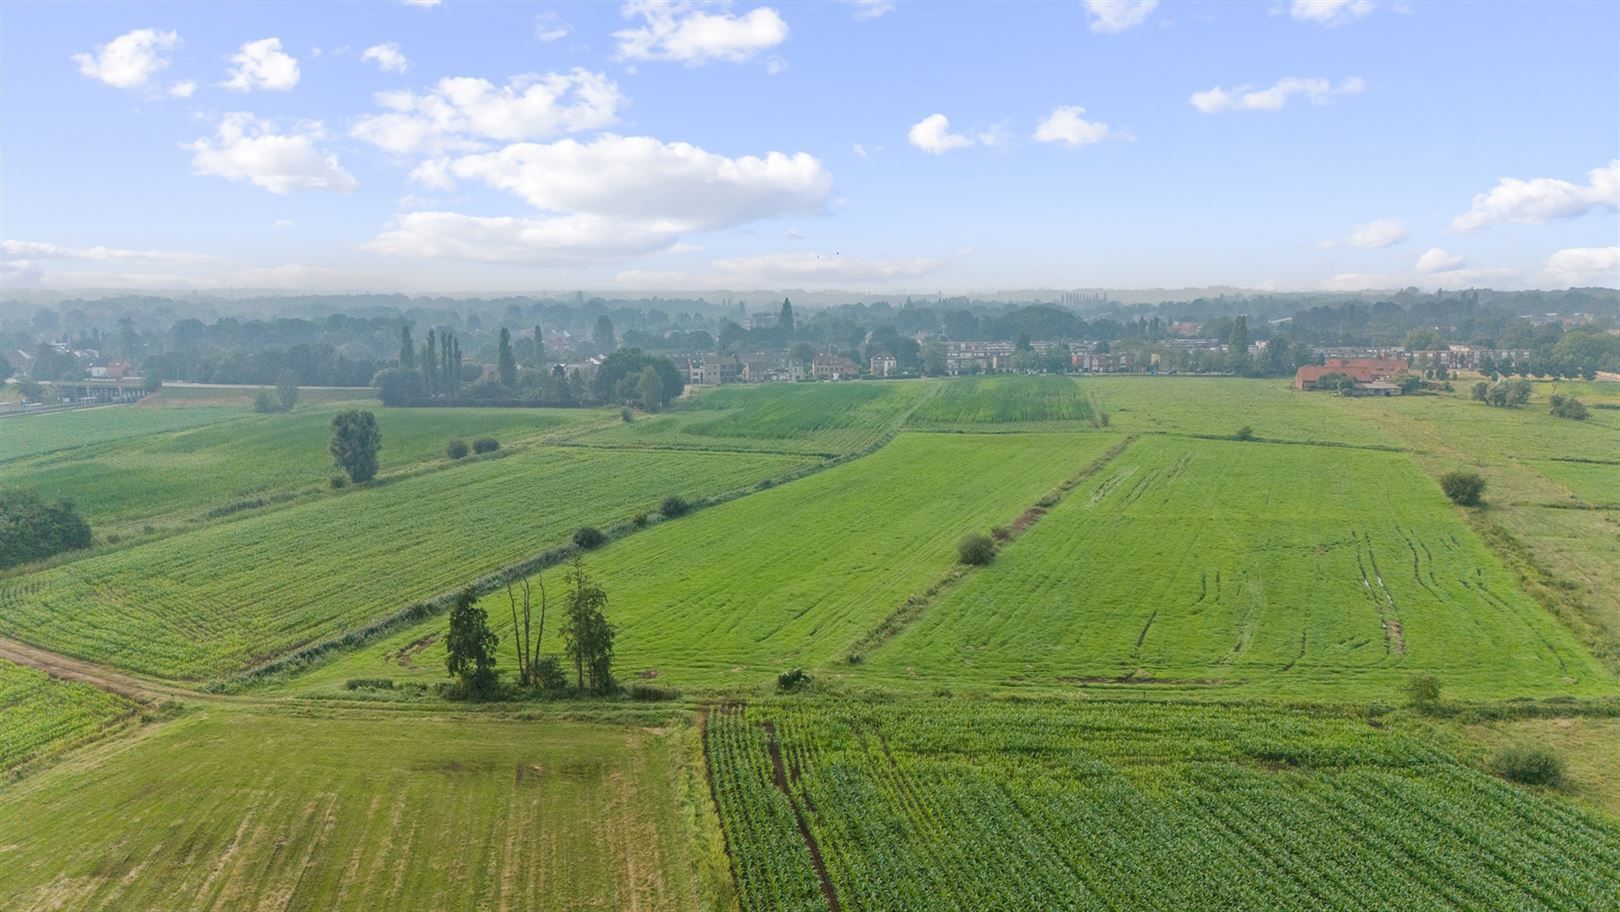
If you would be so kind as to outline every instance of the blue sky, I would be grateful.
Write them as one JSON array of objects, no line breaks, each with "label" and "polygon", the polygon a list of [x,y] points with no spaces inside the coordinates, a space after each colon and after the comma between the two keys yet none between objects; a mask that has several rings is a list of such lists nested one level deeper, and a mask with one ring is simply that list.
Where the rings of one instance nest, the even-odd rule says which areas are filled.
[{"label": "blue sky", "polygon": [[8,287],[256,288],[433,291],[591,289],[832,288],[961,292],[1002,288],[1239,286],[1281,289],[1620,284],[1620,4],[1349,2],[1175,3],[481,3],[8,3],[0,13],[0,281]]}]

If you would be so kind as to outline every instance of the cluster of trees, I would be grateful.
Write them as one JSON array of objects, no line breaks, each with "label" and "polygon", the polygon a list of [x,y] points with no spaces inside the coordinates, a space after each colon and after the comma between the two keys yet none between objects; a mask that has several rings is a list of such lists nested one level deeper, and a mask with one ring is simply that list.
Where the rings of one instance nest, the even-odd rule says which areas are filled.
[{"label": "cluster of trees", "polygon": [[[582,561],[576,558],[567,573],[569,588],[564,597],[561,629],[562,651],[574,673],[574,687],[581,693],[609,693],[618,688],[612,673],[616,629],[605,616],[608,598],[604,588],[585,572]],[[447,672],[458,681],[463,694],[483,698],[495,695],[499,688],[495,657],[499,641],[472,587],[460,592],[450,613],[447,639]],[[514,646],[518,670],[516,685],[525,690],[557,692],[568,688],[568,677],[559,658],[542,653],[548,602],[543,574],[537,574],[532,585],[526,578],[505,586],[512,614]]]},{"label": "cluster of trees", "polygon": [[1555,394],[1550,397],[1550,413],[1555,416],[1575,420],[1586,420],[1589,416],[1589,412],[1586,406],[1575,397],[1561,394]]},{"label": "cluster of trees", "polygon": [[86,548],[91,544],[91,529],[70,501],[62,500],[52,504],[43,500],[35,490],[0,490],[0,569],[46,558],[61,552]]},{"label": "cluster of trees", "polygon": [[[619,349],[606,356],[588,383],[579,369],[567,370],[561,365],[521,367],[517,347],[508,329],[500,329],[494,377],[478,377],[482,368],[460,366],[460,345],[452,335],[438,344],[437,369],[423,370],[417,365],[434,362],[432,355],[436,337],[431,329],[422,353],[408,356],[409,328],[403,329],[399,366],[380,371],[372,381],[385,405],[419,404],[423,402],[501,404],[524,404],[561,407],[613,404],[632,405],[655,412],[680,395],[685,387],[685,376],[669,358],[645,353],[635,348]],[[451,355],[443,355],[447,344]]]},{"label": "cluster of trees", "polygon": [[291,411],[298,401],[298,376],[290,370],[283,370],[277,376],[274,391],[262,390],[257,394],[255,401],[255,410],[261,413],[270,413]]},{"label": "cluster of trees", "polygon": [[1471,399],[1494,406],[1508,408],[1517,408],[1526,405],[1531,398],[1532,387],[1529,381],[1523,378],[1515,380],[1503,380],[1489,384],[1484,381],[1476,382],[1470,390]]}]

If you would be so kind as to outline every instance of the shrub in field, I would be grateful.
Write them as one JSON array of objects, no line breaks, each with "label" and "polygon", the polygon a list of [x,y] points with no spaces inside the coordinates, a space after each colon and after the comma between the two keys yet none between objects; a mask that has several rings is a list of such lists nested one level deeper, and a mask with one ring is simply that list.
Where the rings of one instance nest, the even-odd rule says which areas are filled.
[{"label": "shrub in field", "polygon": [[448,457],[454,460],[458,460],[467,456],[469,452],[469,448],[467,444],[464,440],[457,438],[453,438],[447,443],[446,452]]},{"label": "shrub in field", "polygon": [[346,476],[340,474],[331,476],[329,480],[329,486],[334,490],[343,488],[347,485],[348,481]]},{"label": "shrub in field", "polygon": [[632,700],[647,702],[672,701],[680,699],[682,693],[677,689],[637,683],[631,686],[627,692]]},{"label": "shrub in field", "polygon": [[573,541],[576,546],[584,550],[590,550],[598,547],[606,542],[606,535],[596,528],[587,526],[576,531],[573,536]]},{"label": "shrub in field", "polygon": [[810,676],[801,668],[795,668],[778,674],[777,682],[778,690],[782,692],[791,692],[801,688],[810,682]]},{"label": "shrub in field", "polygon": [[649,514],[644,512],[634,515],[631,521],[633,526],[638,529],[646,527],[650,520]]},{"label": "shrub in field", "polygon": [[485,454],[496,451],[501,447],[497,439],[490,437],[480,437],[473,440],[473,451],[478,454]]},{"label": "shrub in field", "polygon": [[664,498],[660,506],[660,512],[667,518],[675,518],[686,514],[691,508],[689,503],[684,499],[678,496],[671,495]]},{"label": "shrub in field", "polygon": [[632,410],[627,407],[621,409],[621,418],[624,423],[632,423],[634,420],[634,416]]},{"label": "shrub in field", "polygon": [[958,544],[958,554],[959,562],[970,565],[981,565],[988,564],[993,558],[995,554],[995,544],[989,536],[979,533],[972,533],[960,540]]},{"label": "shrub in field", "polygon": [[1589,415],[1588,408],[1575,397],[1556,394],[1550,398],[1550,412],[1554,416],[1576,420],[1586,420]]},{"label": "shrub in field", "polygon": [[1011,539],[1012,535],[1012,531],[1010,527],[1006,526],[997,526],[991,529],[991,535],[995,542],[1005,542]]},{"label": "shrub in field", "polygon": [[254,406],[255,411],[262,414],[267,414],[279,411],[278,405],[275,396],[268,390],[260,390],[255,397]]},{"label": "shrub in field", "polygon": [[1439,680],[1432,674],[1420,673],[1409,678],[1405,685],[1405,690],[1411,704],[1420,708],[1434,705],[1439,701],[1441,694],[1441,686]]},{"label": "shrub in field", "polygon": [[394,680],[389,678],[352,678],[345,681],[345,688],[349,690],[394,690]]},{"label": "shrub in field", "polygon": [[558,657],[554,656],[543,656],[535,662],[534,671],[534,680],[537,687],[543,692],[559,692],[565,690],[568,686],[568,678]]},{"label": "shrub in field", "polygon": [[1238,428],[1234,435],[1234,439],[1242,441],[1249,441],[1254,439],[1254,433],[1252,427],[1247,424]]},{"label": "shrub in field", "polygon": [[1500,749],[1491,756],[1489,764],[1491,769],[1502,777],[1521,784],[1556,787],[1562,783],[1564,776],[1564,763],[1560,756],[1547,748],[1530,745],[1512,745]]},{"label": "shrub in field", "polygon": [[1440,484],[1447,496],[1455,503],[1465,506],[1478,506],[1486,484],[1485,480],[1476,472],[1466,469],[1458,469],[1441,476]]}]

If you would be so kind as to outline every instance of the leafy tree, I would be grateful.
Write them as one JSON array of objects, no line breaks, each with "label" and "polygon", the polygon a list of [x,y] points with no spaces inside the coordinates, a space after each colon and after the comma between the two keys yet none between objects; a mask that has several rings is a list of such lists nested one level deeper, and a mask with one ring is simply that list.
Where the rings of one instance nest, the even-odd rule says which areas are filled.
[{"label": "leafy tree", "polygon": [[562,633],[565,643],[565,652],[575,665],[577,685],[580,689],[600,693],[611,691],[614,685],[611,670],[616,629],[604,616],[608,600],[605,590],[585,573],[582,562],[575,558],[570,579],[572,589],[567,597]]},{"label": "leafy tree", "polygon": [[1528,380],[1522,378],[1509,384],[1507,395],[1507,407],[1522,407],[1531,399],[1532,385]]},{"label": "leafy tree", "polygon": [[448,443],[446,449],[447,456],[453,460],[459,460],[466,457],[469,452],[469,447],[465,440],[458,438],[452,438]]},{"label": "leafy tree", "polygon": [[368,410],[351,410],[339,412],[331,423],[332,434],[329,450],[339,468],[343,469],[355,483],[363,483],[373,478],[378,470],[378,454],[381,444],[381,433],[373,413]]},{"label": "leafy tree", "polygon": [[437,345],[436,331],[430,328],[422,355],[422,369],[424,373],[424,385],[426,393],[429,397],[437,395],[441,391],[440,374],[442,364]]},{"label": "leafy tree", "polygon": [[91,545],[91,529],[70,501],[60,500],[53,505],[45,502],[34,490],[0,490],[0,569],[42,559],[61,552],[86,548]]},{"label": "leafy tree", "polygon": [[386,406],[401,406],[424,396],[424,385],[422,373],[414,369],[392,368],[377,372],[371,384],[378,389],[381,402]]},{"label": "leafy tree", "polygon": [[656,406],[661,407],[680,395],[685,386],[683,375],[667,357],[649,355],[636,348],[618,349],[606,357],[596,373],[593,383],[597,399],[605,402],[635,399],[645,404],[639,386],[646,367],[652,366],[661,380],[660,396]]},{"label": "leafy tree", "polygon": [[675,518],[684,515],[690,511],[691,505],[683,498],[675,495],[671,495],[664,498],[660,506],[660,513],[667,518]]},{"label": "leafy tree", "polygon": [[613,325],[609,317],[604,314],[597,319],[593,331],[593,343],[598,350],[604,353],[613,352],[618,348]]},{"label": "leafy tree", "polygon": [[1488,402],[1489,392],[1489,385],[1484,381],[1477,381],[1471,388],[1470,396],[1472,400],[1484,403]]},{"label": "leafy tree", "polygon": [[499,336],[497,360],[497,374],[501,384],[509,388],[515,388],[517,381],[517,368],[516,359],[512,344],[510,331],[504,327],[500,330]]},{"label": "leafy tree", "polygon": [[640,402],[643,409],[650,412],[655,411],[661,406],[664,400],[664,387],[663,380],[655,367],[650,364],[643,369],[636,387],[636,397]]},{"label": "leafy tree", "polygon": [[1589,412],[1586,406],[1573,396],[1567,396],[1556,394],[1550,398],[1550,411],[1554,416],[1576,420],[1586,420],[1589,416]]},{"label": "leafy tree", "polygon": [[1230,369],[1236,373],[1246,373],[1250,364],[1248,349],[1250,341],[1247,325],[1247,318],[1244,314],[1234,318],[1228,342],[1228,357]]},{"label": "leafy tree", "polygon": [[606,542],[606,535],[596,528],[591,526],[581,528],[574,533],[572,539],[575,546],[583,550],[589,550],[599,547]]},{"label": "leafy tree", "polygon": [[795,330],[794,314],[790,300],[785,297],[779,313],[778,325],[787,337],[791,337]]},{"label": "leafy tree", "polygon": [[1440,482],[1442,489],[1453,502],[1465,506],[1474,506],[1479,503],[1486,486],[1485,480],[1476,472],[1466,469],[1459,469],[1447,473],[1441,477]]},{"label": "leafy tree", "polygon": [[545,354],[544,337],[540,326],[536,325],[533,329],[533,365],[536,370],[544,369]]},{"label": "leafy tree", "polygon": [[11,363],[4,354],[0,354],[0,383],[4,383],[8,379],[14,375],[15,369]]},{"label": "leafy tree", "polygon": [[496,684],[495,653],[499,640],[489,626],[487,612],[478,604],[476,591],[468,586],[458,594],[452,606],[446,643],[447,654],[446,663],[449,674],[460,679],[463,687],[472,694],[483,695],[490,693]]},{"label": "leafy tree", "polygon": [[299,394],[298,385],[298,376],[290,369],[283,369],[278,374],[276,380],[276,394],[281,411],[291,411],[297,402]]},{"label": "leafy tree", "polygon": [[416,368],[416,354],[409,325],[403,325],[401,329],[400,351],[398,359],[400,368],[409,370]]},{"label": "leafy tree", "polygon": [[254,409],[257,413],[266,414],[273,413],[279,410],[276,399],[272,393],[268,390],[261,389],[257,393],[254,400]]},{"label": "leafy tree", "polygon": [[473,451],[478,454],[486,454],[498,450],[500,447],[499,441],[494,438],[485,436],[477,438],[473,441]]},{"label": "leafy tree", "polygon": [[958,550],[959,562],[970,565],[982,565],[987,564],[993,559],[995,552],[995,546],[993,540],[988,536],[981,533],[971,533],[958,542]]},{"label": "leafy tree", "polygon": [[936,343],[928,345],[923,354],[923,371],[927,376],[934,377],[944,376],[947,371],[947,363],[943,346]]}]

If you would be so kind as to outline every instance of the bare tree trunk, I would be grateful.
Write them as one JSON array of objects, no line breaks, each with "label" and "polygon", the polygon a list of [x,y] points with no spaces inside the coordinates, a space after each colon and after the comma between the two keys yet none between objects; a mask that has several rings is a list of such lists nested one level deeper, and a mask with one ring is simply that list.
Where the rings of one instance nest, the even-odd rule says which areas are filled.
[{"label": "bare tree trunk", "polygon": [[516,640],[516,634],[518,630],[518,621],[517,608],[511,582],[509,578],[506,586],[514,624],[514,636],[519,668],[519,677],[520,685],[527,685],[527,668],[524,655],[526,644],[526,639]]}]

